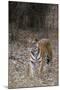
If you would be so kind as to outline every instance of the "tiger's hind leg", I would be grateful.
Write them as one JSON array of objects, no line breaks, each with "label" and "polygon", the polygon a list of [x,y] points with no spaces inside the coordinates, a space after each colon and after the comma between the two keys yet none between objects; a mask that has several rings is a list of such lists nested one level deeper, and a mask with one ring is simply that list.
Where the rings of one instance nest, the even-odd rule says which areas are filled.
[{"label": "tiger's hind leg", "polygon": [[49,57],[48,54],[46,59],[47,61],[46,67],[47,65],[46,69],[47,77],[48,80],[50,78],[48,77],[52,74],[49,73],[52,73],[52,57]]},{"label": "tiger's hind leg", "polygon": [[47,56],[47,64],[51,63],[50,62],[50,59],[48,55]]}]

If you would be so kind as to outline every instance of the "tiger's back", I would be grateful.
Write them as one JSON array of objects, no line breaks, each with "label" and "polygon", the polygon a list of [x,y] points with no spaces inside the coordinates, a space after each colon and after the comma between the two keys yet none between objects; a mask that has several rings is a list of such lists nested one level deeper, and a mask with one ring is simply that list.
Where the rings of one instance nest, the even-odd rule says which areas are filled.
[{"label": "tiger's back", "polygon": [[41,40],[37,42],[37,45],[40,51],[40,56],[43,58],[47,57],[45,58],[49,59],[49,61],[47,61],[47,63],[52,60],[52,47],[49,39],[41,39]]}]

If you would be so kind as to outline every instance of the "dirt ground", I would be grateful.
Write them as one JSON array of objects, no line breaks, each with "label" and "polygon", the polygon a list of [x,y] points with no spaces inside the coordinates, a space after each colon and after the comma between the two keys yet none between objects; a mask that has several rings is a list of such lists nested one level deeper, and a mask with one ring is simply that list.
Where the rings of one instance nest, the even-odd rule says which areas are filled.
[{"label": "dirt ground", "polygon": [[48,37],[50,40],[52,45],[53,53],[52,65],[53,66],[49,67],[49,71],[48,72],[45,64],[44,68],[46,68],[43,72],[43,78],[41,79],[39,78],[37,72],[35,72],[35,74],[32,80],[31,78],[30,78],[27,73],[29,58],[29,54],[30,46],[29,39],[31,43],[32,41],[33,35],[34,33],[34,37],[38,37],[38,33],[41,37],[42,35],[42,39],[44,37],[43,35],[47,36],[46,35],[46,32],[42,32],[40,31],[36,33],[37,32],[33,32],[30,30],[24,30],[26,31],[22,30],[19,30],[18,39],[19,37],[18,41],[13,42],[13,40],[9,45],[9,60],[8,65],[9,63],[8,77],[9,75],[8,80],[9,78],[8,83],[8,88],[15,88],[30,87],[39,87],[50,86],[54,86],[58,85],[58,65],[59,67],[58,62],[58,31],[57,29],[53,30],[51,30],[53,29],[49,30]]}]

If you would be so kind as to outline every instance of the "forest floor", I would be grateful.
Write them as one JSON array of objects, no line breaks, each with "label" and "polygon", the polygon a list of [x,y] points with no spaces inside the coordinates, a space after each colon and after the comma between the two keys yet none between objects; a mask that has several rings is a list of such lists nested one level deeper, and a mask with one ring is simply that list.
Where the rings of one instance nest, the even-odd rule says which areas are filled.
[{"label": "forest floor", "polygon": [[[33,32],[31,34],[30,30],[28,31],[20,30],[18,38],[19,38],[19,40],[15,42],[11,42],[9,45],[9,58],[8,65],[9,63],[8,77],[9,81],[8,79],[8,88],[15,88],[30,87],[39,87],[50,86],[54,86],[58,85],[58,66],[59,68],[58,61],[58,45],[57,34],[57,30],[53,30],[49,31],[49,38],[51,41],[53,50],[53,54],[52,65],[50,68],[50,72],[47,72],[46,74],[46,69],[43,73],[43,79],[40,79],[37,74],[37,72],[36,72],[34,77],[32,78],[34,79],[29,78],[28,74],[27,76],[27,72],[29,57],[29,49],[30,49],[28,41],[31,36],[33,36],[33,34],[32,34]],[[45,32],[41,32],[38,34],[43,35],[41,34]],[[43,39],[43,36],[42,37]]]}]

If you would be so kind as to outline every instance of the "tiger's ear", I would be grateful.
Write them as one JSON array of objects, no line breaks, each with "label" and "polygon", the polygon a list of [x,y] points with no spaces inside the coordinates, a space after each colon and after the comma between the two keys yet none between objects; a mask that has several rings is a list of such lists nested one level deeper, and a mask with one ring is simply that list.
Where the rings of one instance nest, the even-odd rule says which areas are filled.
[{"label": "tiger's ear", "polygon": [[39,39],[35,38],[35,41],[38,42],[38,40]]},{"label": "tiger's ear", "polygon": [[37,48],[38,46],[38,41],[40,41],[36,38],[35,37],[35,41]]}]

